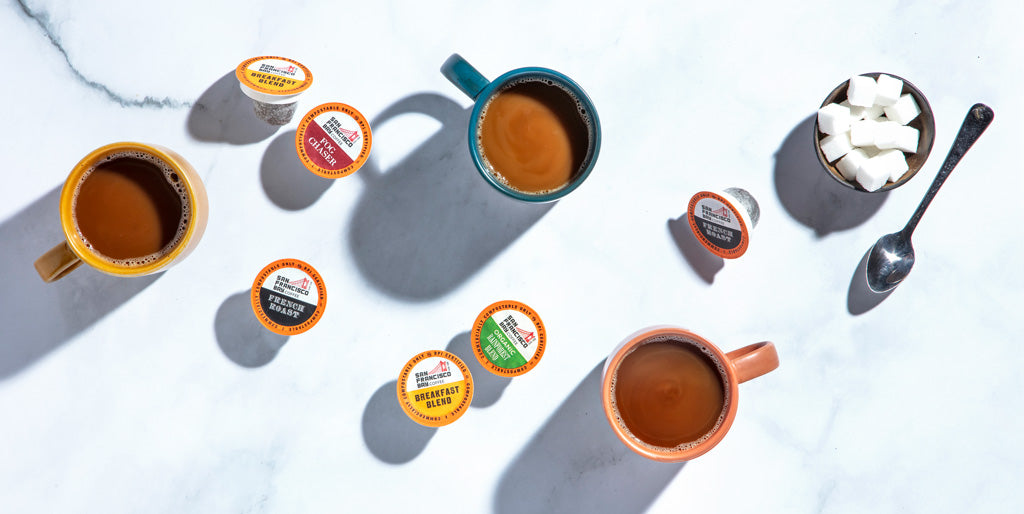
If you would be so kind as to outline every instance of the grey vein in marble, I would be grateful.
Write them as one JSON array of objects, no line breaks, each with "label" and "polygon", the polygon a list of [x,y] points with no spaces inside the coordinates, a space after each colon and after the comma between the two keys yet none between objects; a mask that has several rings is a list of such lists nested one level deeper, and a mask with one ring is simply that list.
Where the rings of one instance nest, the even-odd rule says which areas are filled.
[{"label": "grey vein in marble", "polygon": [[172,109],[190,108],[194,102],[174,99],[167,97],[160,99],[148,95],[140,100],[127,98],[115,92],[105,85],[88,78],[75,67],[55,31],[46,12],[35,12],[27,5],[25,0],[15,0],[23,13],[37,24],[51,43],[63,57],[69,69],[77,80],[84,85],[102,93],[108,98],[122,107],[133,107],[159,109],[167,108]]}]

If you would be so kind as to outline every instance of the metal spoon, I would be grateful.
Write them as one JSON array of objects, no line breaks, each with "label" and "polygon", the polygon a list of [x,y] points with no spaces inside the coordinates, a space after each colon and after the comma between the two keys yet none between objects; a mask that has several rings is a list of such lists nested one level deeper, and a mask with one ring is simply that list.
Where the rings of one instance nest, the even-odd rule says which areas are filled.
[{"label": "metal spoon", "polygon": [[910,272],[915,260],[915,256],[911,240],[911,236],[926,209],[946,179],[960,160],[993,120],[994,114],[991,108],[979,103],[971,107],[941,168],[928,191],[911,218],[902,230],[882,236],[871,249],[866,266],[866,277],[869,288],[876,293],[883,293],[896,287]]}]

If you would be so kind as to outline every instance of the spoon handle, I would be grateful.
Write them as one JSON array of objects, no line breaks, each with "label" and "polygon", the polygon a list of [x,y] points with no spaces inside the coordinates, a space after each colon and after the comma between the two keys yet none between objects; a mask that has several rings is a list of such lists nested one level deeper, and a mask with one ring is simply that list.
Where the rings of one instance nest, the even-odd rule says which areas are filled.
[{"label": "spoon handle", "polygon": [[989,106],[978,103],[971,107],[941,168],[920,204],[902,231],[908,239],[915,229],[923,214],[940,188],[961,159],[977,140],[993,120],[995,114]]}]

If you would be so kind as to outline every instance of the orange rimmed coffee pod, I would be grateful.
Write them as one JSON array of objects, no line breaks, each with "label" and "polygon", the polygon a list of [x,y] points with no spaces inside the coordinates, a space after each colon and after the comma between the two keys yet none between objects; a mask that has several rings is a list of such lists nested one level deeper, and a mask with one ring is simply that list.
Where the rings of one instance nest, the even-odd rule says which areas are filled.
[{"label": "orange rimmed coffee pod", "polygon": [[270,124],[279,126],[287,124],[293,116],[297,106],[298,95],[308,89],[312,83],[313,77],[309,69],[297,61],[288,58],[276,56],[260,56],[245,60],[236,67],[235,74],[243,93],[254,101],[254,109],[257,117]]},{"label": "orange rimmed coffee pod", "polygon": [[326,307],[326,288],[321,276],[311,265],[296,259],[282,259],[273,262],[261,270],[253,283],[250,296],[253,310],[257,318],[264,327],[278,334],[287,335],[300,334],[310,329],[320,320]]},{"label": "orange rimmed coffee pod", "polygon": [[307,113],[300,122],[295,141],[296,150],[303,165],[312,172],[320,176],[333,179],[347,176],[358,170],[368,159],[372,144],[372,135],[369,123],[359,111],[348,105],[341,103],[327,103],[318,106]]},{"label": "orange rimmed coffee pod", "polygon": [[543,322],[535,310],[525,304],[515,301],[500,301],[492,304],[483,310],[475,320],[471,333],[471,343],[474,354],[482,366],[494,374],[509,377],[522,375],[533,369],[540,362],[546,347],[546,332]]},{"label": "orange rimmed coffee pod", "polygon": [[751,194],[741,188],[729,188],[719,192],[701,191],[694,195],[689,202],[687,210],[689,225],[697,239],[705,248],[722,258],[734,259],[744,255],[749,245],[751,233],[759,221],[760,211],[757,202]]},{"label": "orange rimmed coffee pod", "polygon": [[468,368],[460,358],[451,353],[441,350],[429,350],[416,355],[403,368],[397,384],[397,398],[404,412],[413,420],[422,425],[430,427],[440,427],[452,423],[464,414],[472,400],[474,390],[472,377]]}]

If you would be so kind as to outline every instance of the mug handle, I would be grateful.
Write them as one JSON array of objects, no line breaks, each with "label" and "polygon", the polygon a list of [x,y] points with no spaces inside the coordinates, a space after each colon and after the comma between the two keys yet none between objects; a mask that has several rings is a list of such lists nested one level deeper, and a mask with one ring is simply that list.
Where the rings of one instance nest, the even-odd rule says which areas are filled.
[{"label": "mug handle", "polygon": [[440,70],[443,75],[451,82],[473,100],[476,100],[482,90],[491,82],[481,74],[467,61],[458,54],[453,54],[445,61]]},{"label": "mug handle", "polygon": [[766,341],[750,345],[727,353],[727,357],[735,367],[739,384],[763,375],[779,367],[779,358],[774,344]]},{"label": "mug handle", "polygon": [[53,282],[62,278],[80,266],[82,262],[78,256],[72,252],[66,241],[60,243],[45,253],[34,262],[34,267],[44,282],[49,283]]}]

